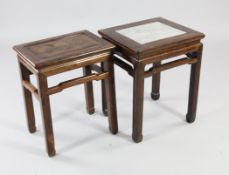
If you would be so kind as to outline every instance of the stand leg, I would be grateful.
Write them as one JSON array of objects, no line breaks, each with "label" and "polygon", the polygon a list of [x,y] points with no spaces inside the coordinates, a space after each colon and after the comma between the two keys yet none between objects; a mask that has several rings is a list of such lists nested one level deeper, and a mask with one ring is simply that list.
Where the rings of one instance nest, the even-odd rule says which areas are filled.
[{"label": "stand leg", "polygon": [[137,63],[139,64],[135,65],[134,72],[134,78],[133,97],[133,132],[132,136],[133,140],[137,143],[142,141],[142,129],[143,111],[143,105],[144,87],[144,65],[140,64],[142,63]]},{"label": "stand leg", "polygon": [[40,100],[41,110],[43,122],[44,130],[45,134],[46,146],[48,154],[51,157],[55,155],[56,154],[54,141],[54,137],[52,123],[51,113],[49,96],[47,92],[48,88],[47,79],[47,77],[42,74],[38,74],[38,83]]},{"label": "stand leg", "polygon": [[[85,92],[86,103],[87,107],[87,111],[89,114],[93,114],[95,112],[94,105],[94,101],[93,86],[92,81],[90,82],[88,82],[84,84]],[[92,74],[91,73],[91,71],[90,66],[86,66],[83,68],[83,72],[85,76],[88,75]]]},{"label": "stand leg", "polygon": [[198,96],[199,81],[201,65],[202,53],[202,45],[197,52],[197,57],[199,61],[196,63],[191,65],[191,72],[190,81],[189,94],[188,111],[187,116],[186,114],[186,119],[188,123],[191,123],[195,121],[197,108]]},{"label": "stand leg", "polygon": [[114,64],[112,58],[109,59],[109,60],[105,62],[104,67],[104,71],[110,72],[109,73],[109,78],[105,80],[105,82],[104,86],[106,91],[105,90],[106,96],[105,94],[107,104],[108,112],[109,127],[110,131],[112,134],[116,134],[118,131],[117,113],[116,104],[116,97],[115,88],[114,71]]},{"label": "stand leg", "polygon": [[[152,79],[152,85],[151,98],[154,100],[158,100],[160,96],[160,82],[161,74],[160,72],[156,74],[153,74]],[[157,62],[152,65],[154,66],[160,66],[161,64],[161,62]]]},{"label": "stand leg", "polygon": [[[107,107],[106,94],[105,84],[105,80],[103,80],[101,81],[101,85],[102,93],[101,91],[102,97],[102,109],[105,116],[108,116],[108,111]],[[105,66],[103,62],[102,61],[101,66],[101,67],[104,72],[105,67],[103,66]]]},{"label": "stand leg", "polygon": [[[31,92],[22,86],[23,90],[24,98],[25,108],[27,120],[27,126],[30,133],[34,133],[36,131],[35,120],[34,110],[32,96]],[[19,62],[19,66],[21,75],[21,81],[25,80],[29,82],[30,82],[30,75],[31,73],[23,64]]]}]

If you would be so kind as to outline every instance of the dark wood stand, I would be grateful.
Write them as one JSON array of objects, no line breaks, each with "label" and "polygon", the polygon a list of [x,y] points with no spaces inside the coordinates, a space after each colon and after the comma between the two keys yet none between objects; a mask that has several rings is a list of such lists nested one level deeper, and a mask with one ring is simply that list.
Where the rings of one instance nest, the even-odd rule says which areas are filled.
[{"label": "dark wood stand", "polygon": [[[14,50],[17,52],[21,75],[22,89],[23,87],[25,106],[29,132],[32,133],[36,132],[35,119],[32,98],[32,93],[40,101],[41,106],[47,151],[49,156],[54,156],[56,153],[54,143],[54,138],[52,122],[49,96],[56,93],[60,92],[65,89],[76,85],[84,83],[87,108],[89,114],[94,114],[94,106],[93,89],[92,80],[103,80],[106,91],[107,111],[109,123],[109,127],[112,134],[116,134],[118,130],[116,104],[114,74],[112,53],[114,46],[108,42],[87,31],[81,31],[79,32],[73,33],[56,37],[20,45],[14,47]],[[84,76],[63,82],[53,87],[48,87],[47,77],[78,68],[83,68]],[[35,87],[30,81],[30,75],[32,74],[36,75],[38,83],[38,87]],[[103,67],[98,66],[97,63],[103,64]]]},{"label": "dark wood stand", "polygon": [[[144,78],[152,77],[152,89],[151,96],[153,100],[158,100],[160,96],[160,72],[182,65],[187,64],[191,64],[191,73],[189,95],[188,111],[186,117],[187,122],[191,123],[196,119],[197,102],[200,71],[202,52],[202,43],[199,42],[205,35],[201,33],[180,25],[162,18],[154,18],[147,20],[128,24],[110,28],[99,31],[103,38],[111,42],[117,46],[115,54],[126,60],[124,61],[116,56],[115,59],[115,64],[124,69],[133,79],[133,132],[132,137],[135,142],[141,142],[142,140],[143,100],[144,86]],[[183,31],[183,34],[154,41],[141,44],[132,39],[121,34],[117,31],[147,24],[151,24],[152,23],[160,23],[178,30]],[[180,55],[184,55],[184,58],[179,59],[168,63],[162,64],[163,60]],[[149,64],[154,64],[151,68],[145,71],[145,66]],[[106,102],[102,103],[106,105]]]}]

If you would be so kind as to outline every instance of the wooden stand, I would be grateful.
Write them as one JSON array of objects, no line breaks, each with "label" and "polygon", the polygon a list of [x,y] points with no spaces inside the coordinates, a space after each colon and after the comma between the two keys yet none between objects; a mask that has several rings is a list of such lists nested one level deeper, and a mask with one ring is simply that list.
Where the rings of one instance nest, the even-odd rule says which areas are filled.
[{"label": "wooden stand", "polygon": [[[32,93],[38,99],[41,105],[41,109],[47,150],[49,156],[53,156],[56,154],[55,147],[53,130],[51,113],[49,96],[76,85],[84,83],[85,87],[85,94],[88,114],[93,114],[94,112],[93,88],[92,83],[93,80],[99,81],[100,80],[104,81],[104,87],[106,90],[105,94],[107,105],[108,117],[110,132],[115,135],[118,131],[116,107],[115,86],[114,80],[112,51],[114,47],[113,45],[107,42],[87,31],[82,31],[70,34],[29,43],[16,46],[14,48],[18,54],[18,58],[21,74],[22,86],[23,88],[28,128],[31,133],[36,131],[34,112],[32,98]],[[48,87],[47,78],[50,76],[58,74],[67,71],[72,70],[77,68],[83,68],[84,76],[59,83],[58,85],[52,87]],[[35,87],[30,81],[30,75],[35,73],[38,83],[38,87]],[[97,63],[104,64],[103,68],[99,67]]]},{"label": "wooden stand", "polygon": [[[180,25],[162,18],[155,18],[147,20],[128,24],[110,28],[99,31],[103,38],[111,42],[116,45],[115,58],[114,63],[126,71],[133,79],[133,130],[132,137],[135,142],[141,142],[142,140],[143,101],[144,87],[144,78],[152,77],[152,87],[151,96],[153,100],[158,100],[160,96],[160,72],[176,67],[187,64],[191,64],[191,74],[189,96],[188,112],[185,119],[190,123],[194,121],[196,116],[198,90],[200,71],[202,52],[202,43],[199,42],[205,35],[201,33]],[[163,64],[162,61],[166,59],[184,54],[184,58]],[[152,64],[154,65],[149,69],[145,71],[145,65]],[[159,32],[164,32],[165,38]],[[154,31],[159,27],[160,27],[160,31]],[[152,36],[152,41],[147,40]],[[125,61],[124,61],[118,57],[122,57]],[[136,29],[136,33],[132,32]],[[174,33],[178,33],[175,36]],[[145,35],[145,38],[141,37]],[[151,28],[148,27],[150,24]],[[166,32],[163,31],[164,28]]]}]

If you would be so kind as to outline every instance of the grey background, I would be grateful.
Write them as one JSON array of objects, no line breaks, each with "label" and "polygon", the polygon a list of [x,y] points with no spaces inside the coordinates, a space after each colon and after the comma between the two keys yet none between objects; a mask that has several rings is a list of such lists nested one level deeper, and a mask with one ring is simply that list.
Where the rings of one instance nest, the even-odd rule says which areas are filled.
[{"label": "grey background", "polygon": [[[229,96],[228,67],[229,61],[228,57],[229,43],[229,4],[227,0],[194,0],[190,1],[178,0],[169,1],[163,0],[158,1],[150,0],[118,0],[114,1],[104,0],[91,1],[87,0],[64,1],[44,0],[35,1],[31,0],[0,0],[0,134],[0,174],[46,175],[51,174],[96,174],[101,175],[106,174],[142,174],[146,175],[161,174],[189,175],[194,174],[215,174],[228,175],[229,171],[229,115],[228,102]],[[189,75],[189,65],[167,71],[162,74],[161,95],[160,101],[155,102],[150,99],[151,79],[145,80],[144,129],[144,139],[142,143],[136,144],[131,141],[132,113],[132,79],[122,70],[116,67],[117,104],[119,124],[119,132],[116,137],[108,133],[107,120],[102,114],[101,110],[100,85],[99,81],[94,83],[94,88],[96,103],[96,114],[90,116],[86,113],[83,86],[79,86],[69,89],[51,97],[51,102],[56,143],[57,156],[51,159],[46,156],[39,105],[34,99],[38,132],[32,135],[27,132],[16,54],[12,50],[13,45],[84,29],[87,29],[95,33],[99,29],[150,18],[157,16],[164,17],[205,33],[203,59],[201,75],[199,103],[198,108],[197,121],[190,125],[185,122],[185,117],[187,106]],[[60,81],[82,74],[81,69],[50,78],[50,85],[54,85]]]}]

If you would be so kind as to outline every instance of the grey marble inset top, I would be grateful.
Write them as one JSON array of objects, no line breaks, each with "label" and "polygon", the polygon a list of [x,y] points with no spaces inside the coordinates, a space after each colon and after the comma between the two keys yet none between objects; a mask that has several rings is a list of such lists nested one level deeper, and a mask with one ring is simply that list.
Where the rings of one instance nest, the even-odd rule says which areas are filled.
[{"label": "grey marble inset top", "polygon": [[163,39],[180,35],[185,34],[186,32],[172,27],[167,25],[160,22],[150,22],[152,23],[144,24],[124,29],[118,30],[116,32],[126,37],[131,39],[140,44],[144,44],[155,41]]}]

